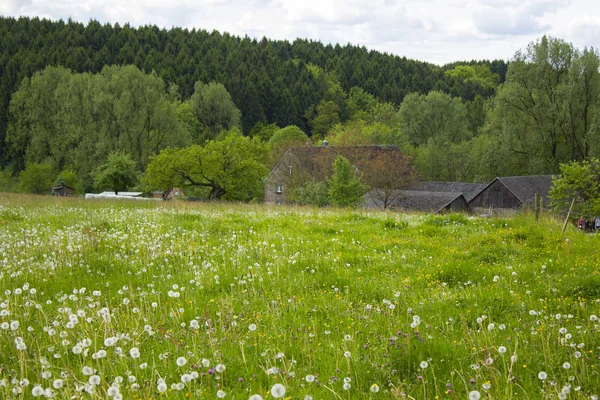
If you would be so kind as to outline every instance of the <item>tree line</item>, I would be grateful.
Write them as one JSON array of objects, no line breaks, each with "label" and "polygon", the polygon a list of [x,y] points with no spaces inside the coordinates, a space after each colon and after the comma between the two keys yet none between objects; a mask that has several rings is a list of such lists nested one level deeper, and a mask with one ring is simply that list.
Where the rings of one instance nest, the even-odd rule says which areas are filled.
[{"label": "tree line", "polygon": [[[11,117],[9,110],[11,98],[23,81],[49,66],[64,67],[75,73],[100,73],[105,66],[118,65],[133,65],[145,73],[155,73],[167,86],[176,85],[176,94],[180,100],[188,99],[194,92],[196,82],[218,82],[225,86],[241,113],[241,128],[246,135],[257,123],[298,126],[311,137],[313,129],[305,114],[312,107],[314,113],[323,99],[329,100],[338,93],[330,89],[328,76],[334,77],[340,89],[347,93],[354,87],[362,89],[381,101],[398,105],[409,92],[427,93],[432,90],[438,90],[469,101],[479,95],[486,97],[493,94],[493,89],[479,84],[476,80],[466,80],[445,74],[445,68],[355,46],[324,45],[319,42],[299,39],[293,42],[243,38],[215,31],[173,28],[168,30],[152,26],[134,28],[127,24],[102,24],[93,20],[85,25],[74,21],[50,21],[45,19],[0,17],[0,125],[0,165],[6,166],[20,157],[6,150],[5,139]],[[503,81],[508,66],[504,61],[482,62]],[[340,120],[345,121],[349,115],[338,97]],[[328,75],[315,74],[309,65],[327,71]]]},{"label": "tree line", "polygon": [[[135,166],[139,184],[153,182],[155,189],[183,181],[198,188],[201,196],[245,200],[260,198],[260,180],[290,145],[318,144],[323,138],[333,145],[394,144],[410,157],[422,179],[450,181],[488,181],[497,176],[559,173],[561,164],[600,158],[600,58],[596,49],[579,49],[559,38],[543,37],[517,52],[509,64],[501,61],[462,62],[440,67],[351,46],[325,46],[317,42],[256,40],[206,31],[104,25],[32,19],[0,18],[0,40],[7,44],[0,56],[0,161],[3,168],[0,180],[5,186],[30,167],[43,165],[58,179],[76,180],[80,191],[98,189],[98,176],[111,154],[127,155]],[[171,167],[171,176],[156,177],[156,159]],[[231,171],[249,172],[242,162],[251,162],[253,173],[242,178]],[[202,174],[202,179],[190,180],[191,172]],[[202,168],[184,164],[202,161]]]}]

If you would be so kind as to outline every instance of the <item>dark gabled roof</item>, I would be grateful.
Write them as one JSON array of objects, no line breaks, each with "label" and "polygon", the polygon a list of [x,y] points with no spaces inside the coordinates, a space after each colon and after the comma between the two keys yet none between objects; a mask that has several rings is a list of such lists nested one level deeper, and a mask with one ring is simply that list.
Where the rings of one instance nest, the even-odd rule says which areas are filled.
[{"label": "dark gabled roof", "polygon": [[362,151],[366,150],[371,152],[371,154],[381,151],[396,151],[400,152],[400,149],[394,145],[351,145],[346,146],[294,146],[287,149],[274,167],[262,181],[266,183],[273,174],[279,167],[288,154],[292,154],[304,157],[304,159],[310,161],[311,157],[315,157],[326,152],[332,153],[336,155],[341,155],[346,157],[346,158],[354,152],[361,150]]},{"label": "dark gabled roof", "polygon": [[417,183],[412,189],[416,191],[441,192],[462,193],[467,201],[468,202],[484,189],[488,185],[484,183],[451,182],[422,181]]},{"label": "dark gabled roof", "polygon": [[496,178],[519,199],[523,203],[528,203],[533,201],[537,192],[540,195],[545,203],[548,196],[549,191],[552,185],[552,175],[533,175],[531,176],[523,176],[501,177]]},{"label": "dark gabled roof", "polygon": [[68,189],[75,190],[75,189],[67,185],[63,184],[60,184],[52,188],[52,190],[57,190],[65,188]]},{"label": "dark gabled roof", "polygon": [[404,191],[395,202],[394,206],[404,208],[404,209],[428,212],[438,212],[440,211],[456,200],[462,198],[466,205],[467,202],[462,193],[452,192],[438,192],[419,190],[410,190],[408,191]]},{"label": "dark gabled roof", "polygon": [[533,201],[537,192],[542,198],[543,203],[547,203],[549,191],[552,185],[552,181],[553,175],[532,175],[528,176],[520,176],[498,177],[496,178],[471,198],[469,201],[470,202],[486,190],[496,182],[499,182],[507,188],[522,204],[534,202]]}]

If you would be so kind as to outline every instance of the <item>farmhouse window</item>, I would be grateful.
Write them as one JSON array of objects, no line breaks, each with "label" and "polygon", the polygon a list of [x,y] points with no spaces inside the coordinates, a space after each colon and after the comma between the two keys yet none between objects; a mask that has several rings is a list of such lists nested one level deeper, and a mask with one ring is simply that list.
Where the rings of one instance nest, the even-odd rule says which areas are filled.
[{"label": "farmhouse window", "polygon": [[276,187],[276,192],[277,194],[281,194],[282,192],[282,186],[281,184],[277,184]]}]

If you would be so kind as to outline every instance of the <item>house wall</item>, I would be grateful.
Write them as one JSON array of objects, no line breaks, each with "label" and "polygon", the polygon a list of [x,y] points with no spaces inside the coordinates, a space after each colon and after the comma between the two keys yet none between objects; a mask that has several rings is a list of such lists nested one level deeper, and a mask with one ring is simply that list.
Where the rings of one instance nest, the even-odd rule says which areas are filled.
[{"label": "house wall", "polygon": [[65,187],[62,188],[57,190],[53,190],[52,193],[53,195],[58,196],[66,197],[70,197],[74,196],[75,192],[74,189]]},{"label": "house wall", "polygon": [[[290,154],[286,152],[274,169],[264,182],[264,202],[267,204],[284,204],[288,202],[287,195],[289,189],[290,173],[289,165],[293,165]],[[278,185],[281,185],[281,193],[278,193],[277,189]]]},{"label": "house wall", "polygon": [[496,181],[477,196],[469,203],[469,207],[473,209],[481,208],[488,209],[491,205],[495,208],[500,208],[517,209],[522,205],[521,201],[513,194],[499,181]]},{"label": "house wall", "polygon": [[459,197],[450,203],[445,209],[446,211],[457,212],[467,212],[468,210],[468,205],[464,197]]}]

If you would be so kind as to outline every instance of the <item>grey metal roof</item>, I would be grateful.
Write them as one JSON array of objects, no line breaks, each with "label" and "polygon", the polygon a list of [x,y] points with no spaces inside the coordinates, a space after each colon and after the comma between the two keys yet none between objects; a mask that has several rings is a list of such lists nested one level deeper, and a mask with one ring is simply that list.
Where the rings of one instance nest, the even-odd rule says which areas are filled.
[{"label": "grey metal roof", "polygon": [[417,191],[440,192],[462,193],[467,201],[468,202],[489,185],[485,183],[452,182],[425,181],[421,181],[415,185],[416,186],[411,189]]}]

